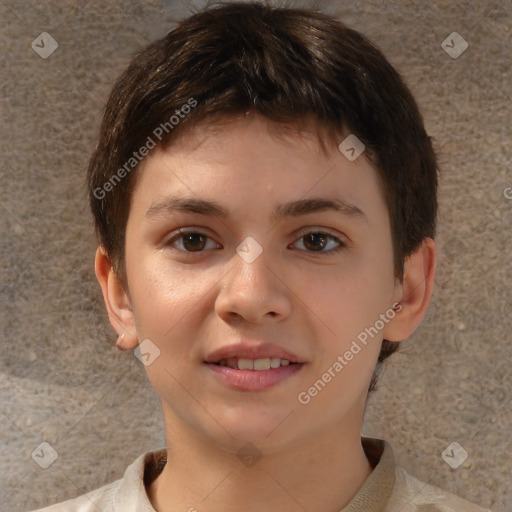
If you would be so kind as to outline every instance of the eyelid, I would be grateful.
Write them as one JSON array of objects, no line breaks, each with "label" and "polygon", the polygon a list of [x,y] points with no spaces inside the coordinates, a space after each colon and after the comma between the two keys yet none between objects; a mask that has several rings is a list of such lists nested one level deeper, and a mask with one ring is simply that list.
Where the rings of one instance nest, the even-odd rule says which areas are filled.
[{"label": "eyelid", "polygon": [[299,230],[294,236],[303,236],[307,234],[314,233],[321,233],[332,236],[336,238],[343,238],[341,237],[348,238],[344,234],[337,231],[332,230],[332,229],[320,226],[309,226]]},{"label": "eyelid", "polygon": [[350,246],[351,242],[348,236],[341,232],[337,231],[327,228],[319,226],[309,226],[298,231],[294,236],[300,238],[308,234],[315,233],[319,233],[327,235],[337,240],[345,246]]}]

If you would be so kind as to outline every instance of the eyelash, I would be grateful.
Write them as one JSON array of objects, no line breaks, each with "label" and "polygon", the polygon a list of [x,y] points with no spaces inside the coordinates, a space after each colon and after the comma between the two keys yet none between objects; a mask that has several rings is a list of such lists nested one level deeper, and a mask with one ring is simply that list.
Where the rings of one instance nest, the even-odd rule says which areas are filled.
[{"label": "eyelash", "polygon": [[[312,254],[327,255],[339,252],[347,247],[347,243],[346,243],[336,236],[320,230],[310,230],[301,233],[297,240],[298,241],[311,234],[324,235],[329,241],[333,241],[339,244],[335,248],[328,250],[314,251],[300,250]],[[211,237],[200,231],[194,230],[184,231],[180,229],[177,234],[176,234],[167,240],[164,245],[169,248],[190,254],[201,254],[207,249],[203,249],[199,251],[188,251],[184,249],[179,249],[174,246],[176,241],[183,238],[184,236],[192,234],[205,236],[211,241]]]}]

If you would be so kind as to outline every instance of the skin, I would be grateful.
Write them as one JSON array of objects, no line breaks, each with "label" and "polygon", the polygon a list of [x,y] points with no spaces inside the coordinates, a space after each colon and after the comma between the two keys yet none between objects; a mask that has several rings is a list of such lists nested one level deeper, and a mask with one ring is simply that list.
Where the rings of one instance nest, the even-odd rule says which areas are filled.
[{"label": "skin", "polygon": [[[196,509],[203,511],[339,511],[355,496],[373,469],[361,446],[361,430],[367,391],[383,337],[391,341],[405,340],[422,321],[432,293],[436,256],[435,243],[428,238],[406,262],[403,282],[395,280],[389,218],[377,172],[363,155],[351,163],[335,146],[323,155],[315,137],[307,132],[273,133],[271,124],[255,114],[217,127],[197,126],[165,151],[153,150],[143,163],[141,179],[134,192],[126,232],[126,269],[128,288],[124,289],[102,246],[97,249],[96,270],[112,325],[124,337],[118,347],[130,350],[147,337],[160,349],[160,356],[144,369],[162,401],[169,463],[146,491],[157,512]],[[203,362],[214,349],[243,340],[268,340],[304,358],[306,362],[299,373],[268,390],[255,392],[233,390],[218,380]],[[389,310],[398,301],[403,308],[306,406],[298,402],[298,393],[308,390],[351,344],[358,334]],[[331,210],[317,211],[273,221],[270,214],[278,204],[312,197],[339,199],[357,206],[364,214],[364,218]],[[163,211],[148,217],[148,210],[169,196],[187,196],[216,202],[230,213],[224,218],[189,212]],[[264,251],[253,263],[246,263],[235,250],[248,235],[254,238]],[[235,455],[249,441],[262,455],[255,465],[247,467]],[[340,251],[332,251],[340,244],[333,239],[307,241],[305,233],[332,234],[344,243]],[[178,228],[206,235],[187,243],[185,238],[174,238]]]}]

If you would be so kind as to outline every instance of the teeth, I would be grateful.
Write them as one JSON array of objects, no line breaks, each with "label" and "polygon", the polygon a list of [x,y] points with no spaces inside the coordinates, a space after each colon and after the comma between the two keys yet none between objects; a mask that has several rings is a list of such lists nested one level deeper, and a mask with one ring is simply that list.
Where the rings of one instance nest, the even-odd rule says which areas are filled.
[{"label": "teeth", "polygon": [[[253,370],[269,370],[271,366],[270,365],[270,358],[266,358],[262,359],[258,359],[254,360]],[[239,363],[240,365],[240,360]]]},{"label": "teeth", "polygon": [[270,361],[270,367],[273,368],[278,368],[281,364],[281,359],[277,358],[271,358]]},{"label": "teeth", "polygon": [[272,368],[278,368],[281,366],[288,366],[291,362],[288,360],[277,358],[262,358],[258,359],[236,358],[230,358],[226,359],[222,359],[218,364],[221,366],[226,366],[234,369],[247,370],[268,370]]},{"label": "teeth", "polygon": [[253,370],[255,361],[250,359],[245,359],[242,358],[238,359],[238,369],[242,369]]}]

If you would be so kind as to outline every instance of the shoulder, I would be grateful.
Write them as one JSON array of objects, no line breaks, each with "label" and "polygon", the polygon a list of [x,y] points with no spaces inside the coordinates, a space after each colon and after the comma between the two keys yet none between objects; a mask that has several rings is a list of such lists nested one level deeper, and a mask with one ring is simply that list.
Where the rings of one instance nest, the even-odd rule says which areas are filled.
[{"label": "shoulder", "polygon": [[417,479],[408,473],[402,468],[396,465],[395,470],[395,483],[392,494],[386,508],[386,512],[390,511],[400,510],[403,512],[492,512],[466,500],[432,485],[428,484]]},{"label": "shoulder", "polygon": [[41,509],[37,510],[33,512],[96,512],[100,510],[103,512],[113,512],[113,507],[114,497],[122,480],[118,480],[78,497]]},{"label": "shoulder", "polygon": [[146,493],[146,483],[152,480],[161,470],[166,461],[166,449],[152,452],[148,452],[138,457],[132,464],[128,466],[122,478],[76,498],[34,511],[35,512],[139,512],[145,511],[154,512]]}]

